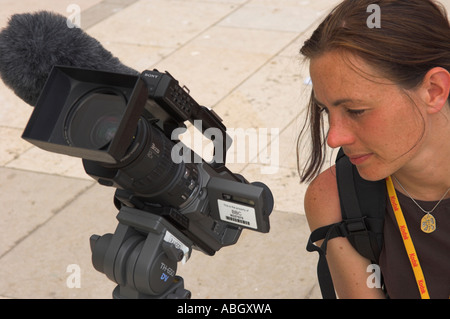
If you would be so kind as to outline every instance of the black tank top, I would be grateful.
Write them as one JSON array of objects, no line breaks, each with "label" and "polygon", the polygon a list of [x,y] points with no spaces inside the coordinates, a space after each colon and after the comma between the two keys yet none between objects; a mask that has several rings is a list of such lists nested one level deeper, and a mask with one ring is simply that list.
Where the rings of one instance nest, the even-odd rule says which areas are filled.
[{"label": "black tank top", "polygon": [[[436,229],[433,233],[427,234],[420,229],[421,219],[425,215],[410,198],[397,191],[397,195],[423,271],[431,299],[450,299],[450,199],[443,200],[432,214],[436,220]],[[413,299],[420,299],[420,294],[415,279],[391,205],[388,200],[384,229],[384,245],[380,258],[380,267],[387,292],[390,298]],[[427,211],[433,208],[438,202],[416,201],[420,206]]]}]

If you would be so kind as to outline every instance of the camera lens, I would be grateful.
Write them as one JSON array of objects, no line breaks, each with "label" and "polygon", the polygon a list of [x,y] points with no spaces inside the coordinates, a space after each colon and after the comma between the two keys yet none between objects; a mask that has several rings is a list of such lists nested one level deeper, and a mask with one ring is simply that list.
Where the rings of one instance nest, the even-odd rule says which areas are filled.
[{"label": "camera lens", "polygon": [[72,108],[66,119],[65,128],[65,132],[66,138],[71,146],[98,150],[106,148],[113,139],[116,133],[121,121],[127,105],[126,98],[118,92],[110,90],[98,90],[89,93],[82,97]]},{"label": "camera lens", "polygon": [[98,119],[91,131],[90,141],[93,146],[100,149],[109,143],[114,137],[120,122],[121,117],[116,114],[111,114],[109,115],[104,115]]}]

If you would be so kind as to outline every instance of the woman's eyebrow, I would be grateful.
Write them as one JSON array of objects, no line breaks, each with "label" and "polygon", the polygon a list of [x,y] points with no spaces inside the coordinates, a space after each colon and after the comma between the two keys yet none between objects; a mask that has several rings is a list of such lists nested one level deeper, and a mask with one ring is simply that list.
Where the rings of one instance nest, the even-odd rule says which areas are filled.
[{"label": "woman's eyebrow", "polygon": [[[345,99],[339,99],[333,102],[332,105],[336,107],[342,105],[340,104],[351,103],[361,103],[361,100],[356,100],[348,98],[343,98]],[[319,101],[314,97],[314,102],[320,106],[322,107],[326,107],[325,104]]]}]

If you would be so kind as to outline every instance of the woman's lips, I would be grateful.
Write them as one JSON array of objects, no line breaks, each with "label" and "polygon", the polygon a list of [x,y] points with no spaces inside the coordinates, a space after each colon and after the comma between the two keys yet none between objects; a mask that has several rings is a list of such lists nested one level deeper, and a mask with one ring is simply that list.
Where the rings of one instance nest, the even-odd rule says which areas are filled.
[{"label": "woman's lips", "polygon": [[355,165],[359,165],[366,161],[367,160],[373,155],[371,154],[366,154],[362,155],[359,155],[349,156],[350,162]]}]

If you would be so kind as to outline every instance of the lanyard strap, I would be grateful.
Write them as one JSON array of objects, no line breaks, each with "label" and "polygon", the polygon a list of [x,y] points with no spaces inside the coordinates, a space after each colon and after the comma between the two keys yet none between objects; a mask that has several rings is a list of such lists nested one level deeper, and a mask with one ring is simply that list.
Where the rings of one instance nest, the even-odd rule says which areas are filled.
[{"label": "lanyard strap", "polygon": [[423,272],[414,246],[402,211],[396,193],[391,177],[389,176],[386,180],[386,184],[390,200],[397,222],[404,244],[406,251],[410,261],[419,290],[422,299],[430,299]]}]

